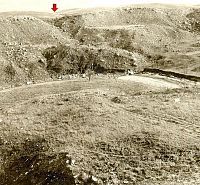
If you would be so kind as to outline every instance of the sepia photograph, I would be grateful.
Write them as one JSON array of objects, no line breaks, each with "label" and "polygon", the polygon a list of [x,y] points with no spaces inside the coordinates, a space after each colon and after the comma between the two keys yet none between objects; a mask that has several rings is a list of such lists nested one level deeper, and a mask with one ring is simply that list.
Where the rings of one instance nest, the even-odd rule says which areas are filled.
[{"label": "sepia photograph", "polygon": [[0,185],[200,185],[200,0],[39,0],[0,0]]}]

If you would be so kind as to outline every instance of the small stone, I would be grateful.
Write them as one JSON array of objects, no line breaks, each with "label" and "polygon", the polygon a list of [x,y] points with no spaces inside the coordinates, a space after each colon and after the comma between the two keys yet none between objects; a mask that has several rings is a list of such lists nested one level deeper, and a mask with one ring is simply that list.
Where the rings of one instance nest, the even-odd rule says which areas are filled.
[{"label": "small stone", "polygon": [[91,179],[93,182],[97,182],[98,180],[96,177],[92,176]]},{"label": "small stone", "polygon": [[81,178],[82,181],[83,179],[83,182],[87,182],[89,178],[89,175],[85,173],[82,173]]},{"label": "small stone", "polygon": [[180,98],[176,98],[174,101],[177,103],[180,102]]},{"label": "small stone", "polygon": [[30,85],[34,83],[31,81],[26,82],[27,85]]},{"label": "small stone", "polygon": [[75,160],[71,160],[71,165],[75,165]]},{"label": "small stone", "polygon": [[123,184],[124,183],[125,184],[129,184],[129,181],[128,180],[124,180]]},{"label": "small stone", "polygon": [[115,179],[112,179],[112,182],[115,184],[119,184],[119,180],[117,178],[113,178]]}]

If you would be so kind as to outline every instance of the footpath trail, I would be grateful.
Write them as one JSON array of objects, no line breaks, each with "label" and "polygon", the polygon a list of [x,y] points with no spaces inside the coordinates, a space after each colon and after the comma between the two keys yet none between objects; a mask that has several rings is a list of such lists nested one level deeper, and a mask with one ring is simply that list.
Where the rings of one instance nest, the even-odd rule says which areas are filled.
[{"label": "footpath trail", "polygon": [[143,89],[148,89],[150,88],[141,85],[139,86],[136,82],[135,84],[131,83],[131,85],[127,82],[122,81],[120,80],[112,79],[107,77],[99,78],[93,77],[91,81],[89,81],[86,79],[65,80],[61,81],[55,81],[40,83],[39,84],[25,85],[24,86],[7,89],[0,91],[0,106],[10,105],[14,104],[34,98],[42,96],[57,94],[60,94],[75,91],[79,91],[89,89],[87,90],[98,89],[114,89],[118,91],[121,91],[121,89],[126,89],[132,91],[132,89],[135,89],[135,91],[143,91]]},{"label": "footpath trail", "polygon": [[122,76],[117,79],[124,80],[133,81],[138,83],[142,83],[147,85],[163,88],[167,88],[172,89],[177,88],[181,88],[181,84],[180,86],[178,83],[166,81],[163,79],[159,79],[158,77],[158,79],[150,77],[144,76],[140,76],[135,75],[131,76]]},{"label": "footpath trail", "polygon": [[46,82],[37,84],[28,85],[24,85],[24,86],[7,89],[0,91],[0,106],[10,105],[14,103],[14,104],[18,102],[24,101],[41,96],[44,96],[54,94],[58,94],[75,91],[79,91],[88,89],[112,89],[117,91],[121,91],[125,90],[128,92],[132,92],[132,90],[137,91],[143,92],[145,88],[145,90],[161,91],[167,89],[182,88],[183,86],[179,81],[156,77],[156,76],[152,77],[144,76],[135,75],[131,76],[122,76],[116,79],[106,78],[108,77],[98,78],[93,78],[90,82],[86,79],[67,80]]},{"label": "footpath trail", "polygon": [[0,106],[8,104],[7,105],[23,101],[33,98],[37,97],[42,96],[53,94],[57,94],[74,91],[77,91],[88,88],[92,88],[93,82],[89,83],[86,81],[82,81],[81,84],[79,80],[72,80],[70,81],[57,81],[41,83],[37,84],[27,85],[24,86],[7,89],[0,91]]}]

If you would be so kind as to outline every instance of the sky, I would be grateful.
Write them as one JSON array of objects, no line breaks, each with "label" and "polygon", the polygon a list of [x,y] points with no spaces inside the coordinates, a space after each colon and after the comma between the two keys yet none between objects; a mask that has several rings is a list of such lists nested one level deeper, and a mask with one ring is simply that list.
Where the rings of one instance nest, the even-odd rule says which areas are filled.
[{"label": "sky", "polygon": [[77,8],[81,8],[102,7],[111,7],[123,5],[133,4],[152,3],[156,3],[177,4],[200,4],[200,0],[0,0],[0,12],[5,11],[40,11],[51,12],[51,8],[53,3],[56,3],[59,9],[59,10]]}]

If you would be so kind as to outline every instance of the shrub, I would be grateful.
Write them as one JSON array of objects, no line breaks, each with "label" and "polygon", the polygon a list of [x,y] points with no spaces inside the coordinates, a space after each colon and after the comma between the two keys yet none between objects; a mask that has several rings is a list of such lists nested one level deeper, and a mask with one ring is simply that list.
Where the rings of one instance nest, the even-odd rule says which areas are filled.
[{"label": "shrub", "polygon": [[69,166],[67,166],[66,161],[70,159],[65,153],[50,155],[45,154],[49,149],[47,142],[42,138],[37,138],[33,140],[27,140],[20,146],[14,146],[11,150],[4,153],[4,173],[0,174],[0,182],[5,185],[34,185],[39,184],[44,185],[48,184],[49,185],[75,185],[75,180]]},{"label": "shrub", "polygon": [[12,65],[10,64],[11,65],[7,65],[4,70],[8,75],[9,76],[11,80],[13,80],[16,74],[16,71]]}]

